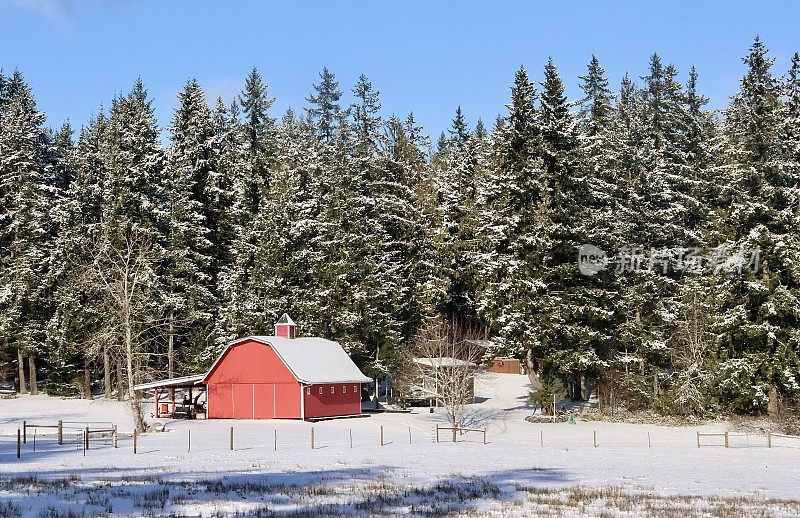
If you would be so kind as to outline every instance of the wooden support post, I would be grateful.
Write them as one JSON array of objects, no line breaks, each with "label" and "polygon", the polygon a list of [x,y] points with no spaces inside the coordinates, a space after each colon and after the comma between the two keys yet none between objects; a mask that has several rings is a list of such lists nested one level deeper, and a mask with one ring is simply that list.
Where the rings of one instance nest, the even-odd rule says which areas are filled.
[{"label": "wooden support post", "polygon": [[597,430],[593,431],[593,445],[596,449],[597,447],[597,436],[596,431]]},{"label": "wooden support post", "polygon": [[697,431],[697,435],[696,439],[697,443],[697,447],[699,450],[700,446],[700,433],[701,432]]},{"label": "wooden support post", "polygon": [[22,433],[22,444],[26,444],[26,437],[27,425],[25,420],[23,420]]},{"label": "wooden support post", "polygon": [[18,427],[17,434],[17,441],[16,458],[19,459],[21,458],[21,431]]},{"label": "wooden support post", "polygon": [[771,448],[771,433],[772,432],[768,431],[767,436],[768,448]]},{"label": "wooden support post", "polygon": [[724,435],[724,444],[725,448],[728,448],[729,446],[729,435],[727,431],[726,431]]},{"label": "wooden support post", "polygon": [[232,425],[230,428],[230,450],[233,451],[234,449],[234,428]]},{"label": "wooden support post", "polygon": [[118,446],[117,439],[117,425],[113,425],[112,430],[112,445],[115,450]]},{"label": "wooden support post", "polygon": [[57,441],[58,445],[62,445],[63,443],[63,421],[59,419],[58,424]]},{"label": "wooden support post", "polygon": [[133,454],[137,454],[138,433],[138,430],[134,429],[133,434]]},{"label": "wooden support post", "polygon": [[314,428],[312,425],[311,430],[311,447],[312,451],[315,447],[314,442]]},{"label": "wooden support post", "polygon": [[382,424],[380,427],[380,445],[383,446],[384,446],[384,429]]}]

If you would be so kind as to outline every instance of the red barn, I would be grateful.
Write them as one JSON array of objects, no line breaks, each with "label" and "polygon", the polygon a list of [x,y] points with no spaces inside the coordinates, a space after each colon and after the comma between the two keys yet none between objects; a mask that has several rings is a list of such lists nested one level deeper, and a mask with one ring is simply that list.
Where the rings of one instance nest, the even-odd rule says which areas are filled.
[{"label": "red barn", "polygon": [[303,337],[295,338],[295,324],[285,314],[275,326],[275,336],[254,336],[235,340],[229,344],[202,380],[207,386],[207,418],[260,419],[282,418],[299,419],[353,415],[361,414],[361,384],[373,381],[362,373],[338,343],[321,338]]}]

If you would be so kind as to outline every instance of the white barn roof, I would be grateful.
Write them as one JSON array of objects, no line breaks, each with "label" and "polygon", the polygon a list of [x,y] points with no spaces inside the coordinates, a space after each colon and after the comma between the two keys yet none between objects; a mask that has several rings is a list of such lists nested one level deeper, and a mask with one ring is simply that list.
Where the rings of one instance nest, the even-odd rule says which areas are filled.
[{"label": "white barn roof", "polygon": [[373,380],[362,373],[349,356],[337,342],[315,337],[288,338],[271,336],[251,336],[236,340],[230,343],[209,370],[207,376],[212,372],[227,350],[231,346],[245,341],[252,340],[271,346],[275,352],[299,381],[308,384],[349,382],[367,383]]},{"label": "white barn roof", "polygon": [[476,367],[475,363],[451,357],[417,357],[412,360],[417,364],[435,368],[454,367]]}]

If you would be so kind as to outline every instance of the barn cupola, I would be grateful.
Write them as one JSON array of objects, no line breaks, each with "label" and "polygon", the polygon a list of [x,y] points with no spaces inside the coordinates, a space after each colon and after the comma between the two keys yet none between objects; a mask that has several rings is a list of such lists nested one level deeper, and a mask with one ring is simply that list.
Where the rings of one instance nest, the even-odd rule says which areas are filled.
[{"label": "barn cupola", "polygon": [[275,336],[278,337],[291,338],[295,338],[295,330],[296,326],[292,319],[285,312],[276,323],[275,326]]}]

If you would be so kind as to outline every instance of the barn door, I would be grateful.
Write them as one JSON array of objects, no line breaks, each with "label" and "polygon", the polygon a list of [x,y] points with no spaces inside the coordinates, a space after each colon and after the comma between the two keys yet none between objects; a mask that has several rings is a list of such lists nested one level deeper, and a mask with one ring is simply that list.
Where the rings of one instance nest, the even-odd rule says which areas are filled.
[{"label": "barn door", "polygon": [[233,413],[233,419],[253,419],[254,415],[254,399],[253,395],[254,391],[254,386],[250,383],[238,383],[232,385]]},{"label": "barn door", "polygon": [[272,383],[268,384],[254,384],[254,419],[271,419],[275,417],[275,384]]}]

